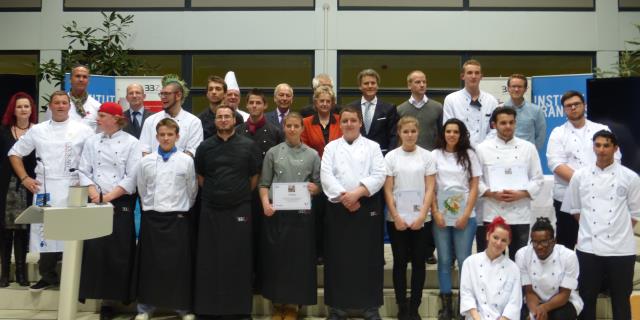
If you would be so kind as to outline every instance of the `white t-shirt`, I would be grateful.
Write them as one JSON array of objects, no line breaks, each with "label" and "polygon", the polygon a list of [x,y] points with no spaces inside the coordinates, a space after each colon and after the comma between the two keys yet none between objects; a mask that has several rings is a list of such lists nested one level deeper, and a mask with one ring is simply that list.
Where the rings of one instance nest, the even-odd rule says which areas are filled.
[{"label": "white t-shirt", "polygon": [[[448,152],[442,149],[436,149],[431,152],[435,159],[437,171],[436,178],[436,190],[455,190],[464,192],[468,196],[470,190],[469,187],[469,182],[470,178],[467,170],[465,170],[463,166],[458,163],[456,154]],[[467,152],[469,156],[471,165],[472,177],[477,177],[482,176],[482,167],[475,152],[470,149]],[[472,211],[471,217],[476,217],[475,207]]]},{"label": "white t-shirt", "polygon": [[[394,176],[394,183],[393,190],[394,194],[398,191],[420,191],[424,192],[425,188],[425,180],[423,177],[436,174],[436,162],[431,152],[416,145],[416,150],[409,152],[404,151],[401,146],[387,153],[385,157],[386,169],[386,176]],[[394,221],[389,213],[387,217],[387,221]],[[427,221],[430,220],[430,216],[427,216]]]}]

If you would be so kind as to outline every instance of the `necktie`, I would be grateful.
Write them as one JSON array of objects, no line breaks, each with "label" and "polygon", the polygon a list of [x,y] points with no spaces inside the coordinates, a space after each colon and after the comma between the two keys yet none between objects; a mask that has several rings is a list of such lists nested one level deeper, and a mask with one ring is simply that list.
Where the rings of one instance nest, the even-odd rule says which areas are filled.
[{"label": "necktie", "polygon": [[140,128],[140,124],[138,120],[138,115],[140,115],[140,113],[139,111],[135,111],[131,114],[133,114],[133,119],[132,124],[135,130],[138,131]]},{"label": "necktie", "polygon": [[368,101],[364,102],[365,110],[363,117],[364,119],[365,128],[367,135],[369,132],[372,120],[371,112],[373,108],[372,107],[372,103]]},{"label": "necktie", "polygon": [[283,122],[284,116],[285,118],[285,113],[281,113],[283,112],[279,113],[279,123],[282,124]]}]

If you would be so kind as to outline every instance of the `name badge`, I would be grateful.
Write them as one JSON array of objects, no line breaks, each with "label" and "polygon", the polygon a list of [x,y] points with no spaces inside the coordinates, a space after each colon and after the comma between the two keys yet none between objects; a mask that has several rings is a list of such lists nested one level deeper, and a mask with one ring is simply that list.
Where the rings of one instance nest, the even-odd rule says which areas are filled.
[{"label": "name badge", "polygon": [[38,193],[36,196],[36,201],[35,205],[40,207],[44,206],[45,202],[45,198],[47,203],[51,202],[50,201],[50,193]]}]

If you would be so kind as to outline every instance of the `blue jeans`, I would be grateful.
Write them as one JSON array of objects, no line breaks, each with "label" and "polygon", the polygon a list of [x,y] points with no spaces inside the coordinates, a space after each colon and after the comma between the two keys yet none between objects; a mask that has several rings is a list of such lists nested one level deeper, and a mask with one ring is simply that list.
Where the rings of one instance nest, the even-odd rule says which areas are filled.
[{"label": "blue jeans", "polygon": [[475,235],[477,225],[476,218],[472,217],[468,221],[466,226],[462,231],[452,226],[441,228],[434,222],[433,225],[433,233],[437,250],[438,260],[438,276],[440,288],[440,293],[447,294],[452,293],[451,267],[454,255],[458,262],[459,270],[462,270],[462,264],[467,257],[471,255],[472,245]]}]

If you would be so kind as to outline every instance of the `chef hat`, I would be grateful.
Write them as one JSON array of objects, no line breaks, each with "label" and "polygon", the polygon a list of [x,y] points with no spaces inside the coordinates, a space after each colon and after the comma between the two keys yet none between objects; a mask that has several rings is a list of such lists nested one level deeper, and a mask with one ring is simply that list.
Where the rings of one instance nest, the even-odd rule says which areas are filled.
[{"label": "chef hat", "polygon": [[227,86],[227,91],[236,90],[234,91],[240,92],[240,90],[234,71],[230,71],[226,73],[224,80]]}]

